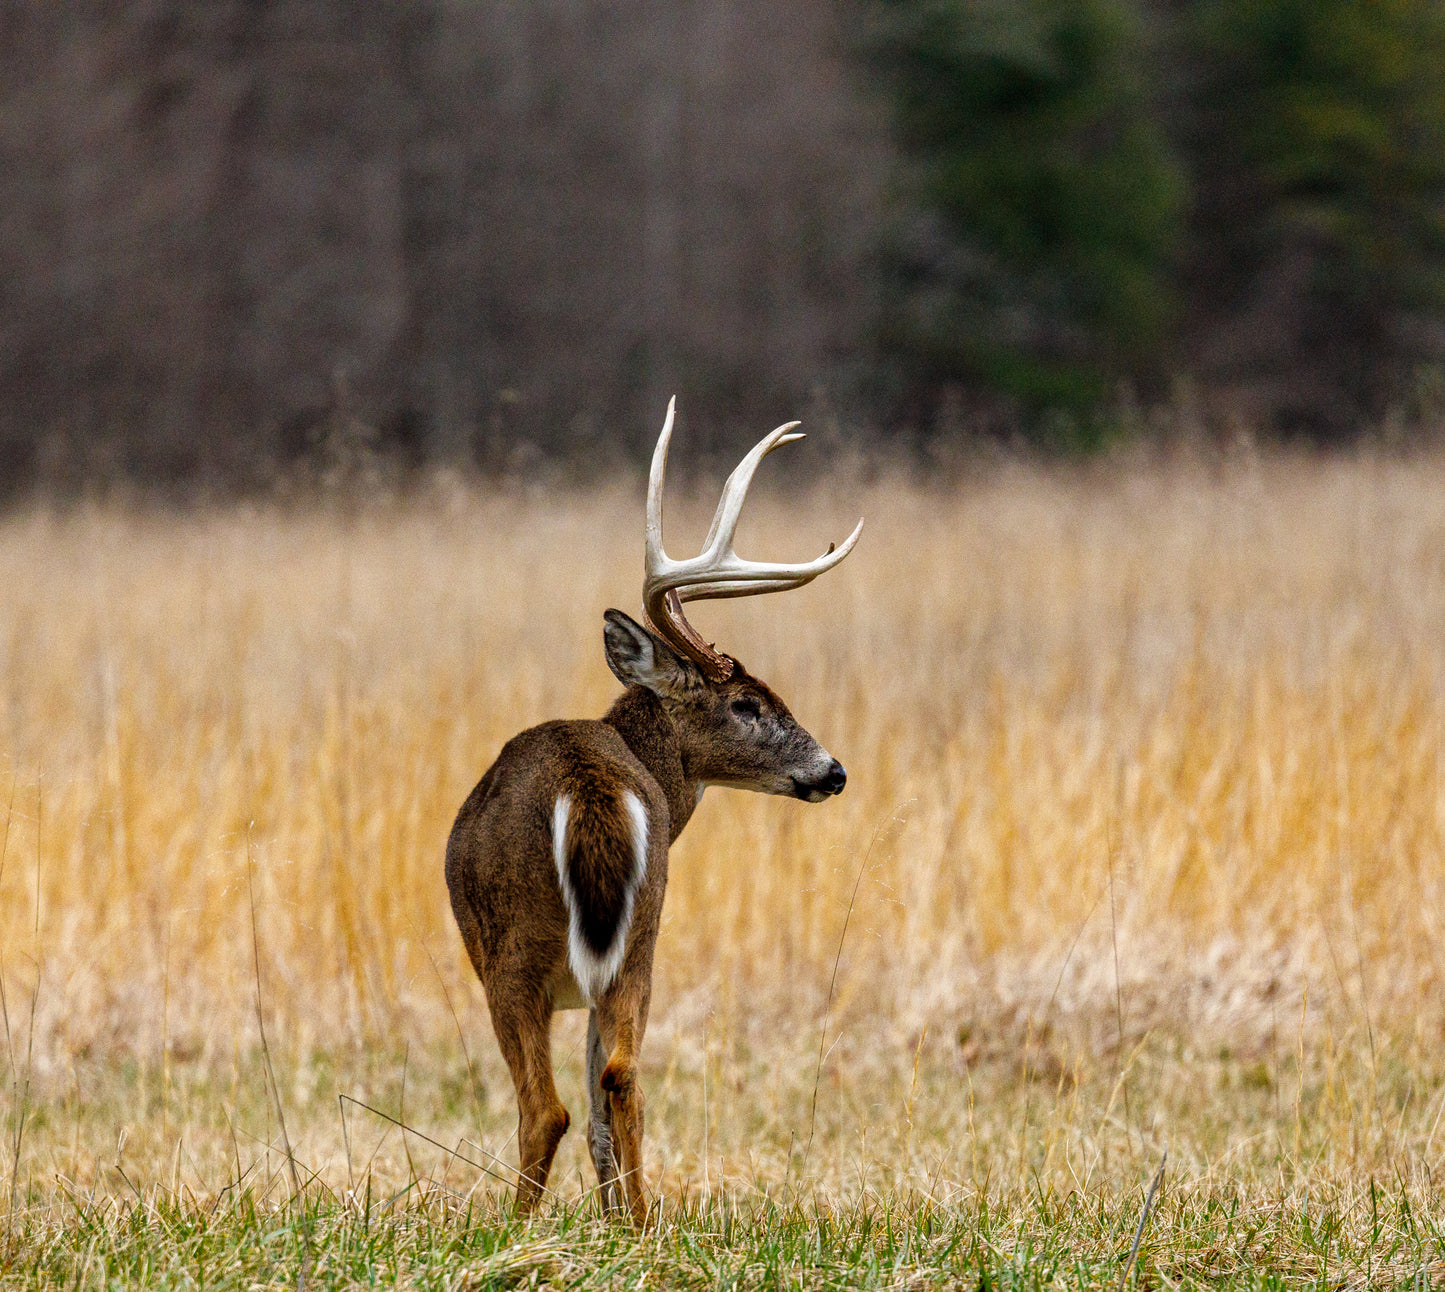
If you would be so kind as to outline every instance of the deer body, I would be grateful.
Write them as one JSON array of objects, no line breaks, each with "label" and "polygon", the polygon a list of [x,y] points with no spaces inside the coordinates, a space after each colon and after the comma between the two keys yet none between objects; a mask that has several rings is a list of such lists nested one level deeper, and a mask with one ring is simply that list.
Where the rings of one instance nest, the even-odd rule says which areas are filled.
[{"label": "deer body", "polygon": [[[637,1080],[637,1059],[647,1022],[654,950],[667,882],[668,849],[687,823],[707,785],[728,785],[817,802],[843,790],[844,769],[799,725],[780,698],[733,659],[702,644],[681,614],[678,583],[659,591],[653,572],[653,514],[660,553],[660,470],[673,415],[670,408],[654,469],[649,508],[649,607],[658,606],[653,632],[614,609],[605,615],[606,662],[627,689],[601,720],[552,721],[530,729],[511,739],[463,804],[447,843],[446,878],[454,913],[469,957],[486,991],[494,1029],[516,1087],[519,1109],[519,1211],[530,1212],[542,1195],[555,1151],[571,1120],[555,1089],[550,1058],[550,1018],[556,1009],[588,1008],[589,1147],[606,1209],[625,1207],[639,1226],[647,1214],[642,1175],[643,1095]],[[750,563],[726,566],[683,563],[701,595],[724,595]],[[768,591],[806,581],[847,554],[858,531],[843,548],[805,567],[765,566]],[[728,549],[747,479],[735,490],[733,474],[713,526]],[[785,426],[755,449],[745,474],[787,434]]]}]

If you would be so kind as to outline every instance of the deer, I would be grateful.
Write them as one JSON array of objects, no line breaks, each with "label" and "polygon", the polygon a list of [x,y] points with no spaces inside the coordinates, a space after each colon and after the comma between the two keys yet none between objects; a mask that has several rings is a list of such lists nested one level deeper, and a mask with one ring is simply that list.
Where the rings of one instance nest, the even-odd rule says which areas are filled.
[{"label": "deer", "polygon": [[463,803],[447,840],[445,873],[451,904],[467,954],[483,986],[494,1032],[515,1086],[518,1109],[517,1212],[529,1217],[542,1199],[555,1153],[571,1122],[555,1086],[550,1049],[551,1016],[558,1010],[587,1009],[588,1143],[603,1211],[643,1227],[649,1210],[643,1175],[644,1096],[638,1081],[638,1059],[649,1011],[654,953],[667,881],[669,852],[709,786],[726,786],[821,803],[845,789],[846,769],[797,721],[779,696],[737,660],[704,640],[683,614],[684,601],[779,592],[802,586],[841,563],[860,538],[862,519],[845,541],[810,563],[786,564],[742,560],[734,552],[734,533],[755,470],[768,453],[804,438],[789,421],[763,438],[729,475],[700,555],[674,561],[663,545],[663,483],[677,404],[672,398],[653,454],[646,501],[644,625],[613,608],[604,613],[605,662],[625,689],[600,720],[553,720],[528,729],[509,741]]}]

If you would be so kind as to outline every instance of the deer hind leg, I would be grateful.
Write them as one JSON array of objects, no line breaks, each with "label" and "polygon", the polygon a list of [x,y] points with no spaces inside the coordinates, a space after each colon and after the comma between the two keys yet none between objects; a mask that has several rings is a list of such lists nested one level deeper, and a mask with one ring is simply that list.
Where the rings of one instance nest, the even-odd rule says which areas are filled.
[{"label": "deer hind leg", "polygon": [[534,1210],[543,1193],[557,1147],[570,1124],[570,1116],[558,1097],[551,1068],[550,1045],[551,1005],[545,998],[508,999],[505,992],[489,993],[494,1029],[516,1087],[519,1110],[519,1178],[516,1203],[520,1215],[528,1215]]},{"label": "deer hind leg", "polygon": [[589,1012],[587,1046],[587,1072],[590,1109],[587,1139],[589,1149],[599,1182],[599,1194],[604,1211],[610,1214],[620,1210],[621,1204],[611,1102],[609,1094],[600,1083],[607,1061],[607,1054],[603,1047],[596,1011]]},{"label": "deer hind leg", "polygon": [[598,1079],[598,1086],[606,1093],[613,1134],[613,1147],[620,1170],[620,1179],[628,1210],[635,1225],[640,1228],[644,1225],[647,1213],[647,1201],[642,1165],[645,1100],[637,1078],[636,1054],[640,1045],[645,1016],[641,1008],[632,1008],[630,1003],[609,995],[599,1002],[597,1010],[600,1040],[608,1045],[609,1057]]}]

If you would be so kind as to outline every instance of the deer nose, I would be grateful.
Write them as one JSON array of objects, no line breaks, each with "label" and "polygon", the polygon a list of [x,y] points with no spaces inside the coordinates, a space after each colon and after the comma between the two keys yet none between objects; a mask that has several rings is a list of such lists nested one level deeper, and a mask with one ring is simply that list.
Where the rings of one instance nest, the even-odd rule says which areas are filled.
[{"label": "deer nose", "polygon": [[847,776],[846,771],[841,763],[834,759],[824,777],[819,783],[819,788],[828,794],[833,795],[840,793],[845,787]]}]

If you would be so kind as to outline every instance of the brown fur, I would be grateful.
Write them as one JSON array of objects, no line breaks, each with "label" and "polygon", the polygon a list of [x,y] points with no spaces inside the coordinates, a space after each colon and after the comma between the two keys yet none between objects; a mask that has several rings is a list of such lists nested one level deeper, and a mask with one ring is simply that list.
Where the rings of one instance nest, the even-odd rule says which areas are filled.
[{"label": "brown fur", "polygon": [[[498,1042],[513,1076],[519,1102],[519,1210],[529,1212],[540,1200],[558,1143],[571,1122],[553,1083],[550,1055],[550,1018],[568,984],[568,915],[552,853],[552,814],[559,794],[571,798],[566,860],[588,944],[598,951],[610,946],[634,865],[633,832],[622,795],[631,790],[644,806],[648,822],[647,865],[636,892],[620,969],[591,1006],[588,1063],[592,1112],[588,1138],[606,1206],[617,1206],[619,1185],[634,1223],[643,1223],[647,1206],[642,1180],[643,1095],[635,1074],[650,1001],[652,960],[666,886],[668,849],[692,815],[703,783],[739,784],[780,793],[834,793],[806,779],[827,763],[842,772],[790,715],[778,696],[739,666],[728,681],[716,685],[625,616],[609,611],[608,657],[615,673],[646,683],[629,685],[602,720],[551,721],[510,740],[462,806],[447,842],[446,877],[452,905],[470,960],[484,985]],[[733,706],[744,699],[749,707],[740,717]]]}]

